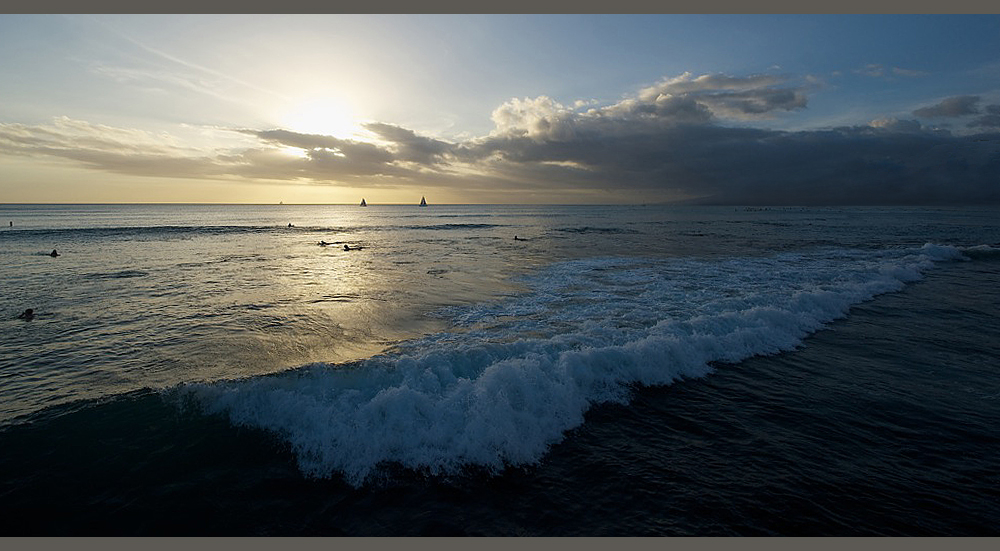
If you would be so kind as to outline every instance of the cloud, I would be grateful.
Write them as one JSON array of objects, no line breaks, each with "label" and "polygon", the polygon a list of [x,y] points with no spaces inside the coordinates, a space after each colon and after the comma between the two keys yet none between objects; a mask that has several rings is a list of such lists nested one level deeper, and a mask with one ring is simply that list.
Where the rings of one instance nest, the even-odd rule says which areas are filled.
[{"label": "cloud", "polygon": [[880,64],[869,64],[864,67],[856,70],[853,72],[860,74],[871,77],[881,77],[885,76],[885,68]]},{"label": "cloud", "polygon": [[514,98],[503,104],[493,111],[491,118],[495,125],[495,132],[504,135],[524,135],[541,138],[558,139],[567,137],[574,132],[574,112],[549,98],[545,96],[541,96],[534,99],[527,98],[523,99]]},{"label": "cloud", "polygon": [[930,73],[924,71],[908,69],[893,67],[891,71],[894,75],[898,76],[907,77],[921,77],[926,76]]},{"label": "cloud", "polygon": [[[723,126],[722,119],[733,110],[748,115],[804,106],[804,89],[789,85],[785,77],[767,76],[740,78],[712,75],[693,78],[687,74],[661,82],[613,105],[579,112],[546,97],[512,100],[494,111],[495,130],[490,136],[456,145],[452,157],[485,174],[528,189],[537,182],[568,189],[614,190],[669,199],[686,198],[705,203],[780,204],[894,204],[1000,202],[994,179],[1000,171],[1000,148],[997,140],[957,136],[925,128],[918,120],[876,119],[867,125],[818,131],[787,132]],[[943,102],[943,112],[956,112],[969,107],[963,100]]]},{"label": "cloud", "polygon": [[692,78],[690,71],[676,77],[663,79],[655,85],[641,90],[639,96],[644,99],[649,99],[662,94],[674,94],[712,92],[723,90],[742,90],[763,89],[782,84],[788,81],[788,76],[770,75],[753,75],[745,77],[738,77],[719,74],[707,74]]},{"label": "cloud", "polygon": [[655,133],[600,135],[582,135],[572,141],[538,141],[526,136],[493,137],[468,148],[470,156],[489,166],[489,173],[516,182],[545,181],[575,189],[608,189],[667,199],[685,197],[704,203],[737,204],[895,204],[1000,202],[994,176],[1000,172],[1000,139],[981,141],[922,130],[916,121],[885,121],[866,126],[803,132],[785,132],[747,128],[729,128],[712,124],[667,126]]},{"label": "cloud", "polygon": [[968,124],[968,127],[972,128],[979,127],[987,127],[1000,128],[1000,105],[993,104],[985,107],[986,114],[976,119]]},{"label": "cloud", "polygon": [[[1000,174],[1000,106],[990,104],[972,126],[993,130],[966,137],[927,128],[918,121],[883,117],[864,125],[796,132],[763,129],[729,123],[805,107],[806,87],[785,76],[761,75],[746,77],[685,74],[659,82],[608,106],[564,105],[546,96],[510,99],[493,110],[494,129],[487,135],[452,143],[422,135],[410,129],[382,122],[365,124],[377,138],[376,143],[280,129],[228,129],[241,140],[224,149],[198,151],[175,137],[60,118],[47,125],[0,124],[0,153],[70,159],[90,168],[135,175],[310,182],[323,185],[382,186],[418,186],[422,189],[446,188],[472,202],[485,197],[521,202],[535,197],[620,201],[632,199],[725,204],[899,204],[1000,203],[995,175]],[[954,116],[974,112],[979,96],[958,96],[922,110]]]},{"label": "cloud", "polygon": [[[0,124],[0,153],[25,156],[45,156],[75,161],[89,168],[130,175],[187,178],[298,180],[332,183],[364,181],[372,185],[384,184],[392,179],[412,175],[416,172],[398,164],[392,151],[373,144],[324,136],[298,133],[285,130],[258,130],[238,129],[231,132],[253,136],[255,146],[234,148],[220,151],[196,149],[179,145],[179,140],[169,135],[99,125],[59,116],[47,125]],[[303,151],[301,156],[290,155],[286,152],[289,147]]]},{"label": "cloud", "polygon": [[881,64],[869,64],[854,71],[855,73],[874,78],[883,78],[890,79],[894,76],[897,77],[914,78],[927,76],[929,73],[925,71],[896,67],[891,67],[887,68]]},{"label": "cloud", "polygon": [[132,175],[159,175],[164,172],[182,177],[204,177],[213,173],[212,163],[194,149],[181,146],[171,136],[138,130],[117,128],[63,117],[55,117],[50,125],[33,126],[18,124],[0,124],[0,152],[13,155],[37,156],[41,155],[66,159],[78,162],[85,167]]},{"label": "cloud", "polygon": [[449,143],[427,137],[417,135],[414,131],[394,125],[383,123],[366,123],[364,127],[393,145],[393,154],[395,158],[403,161],[429,165],[442,163],[451,146]]},{"label": "cloud", "polygon": [[733,118],[750,119],[776,111],[787,111],[805,108],[807,101],[804,87],[782,87],[790,82],[790,77],[778,75],[754,75],[746,77],[737,77],[715,74],[692,77],[690,73],[685,73],[680,76],[664,80],[653,86],[641,90],[638,97],[641,102],[652,102],[661,101],[665,98],[683,98],[695,102],[711,111],[713,115]]},{"label": "cloud", "polygon": [[957,96],[948,98],[933,106],[914,110],[913,115],[924,118],[943,117],[957,117],[979,113],[976,105],[980,100],[980,96]]},{"label": "cloud", "polygon": [[223,89],[222,83],[226,82],[259,92],[275,98],[286,99],[280,94],[247,81],[236,78],[229,74],[200,65],[155,48],[135,39],[106,22],[96,19],[90,21],[101,26],[105,32],[124,40],[152,56],[146,59],[136,58],[137,62],[142,62],[155,69],[145,70],[135,68],[96,66],[95,71],[100,74],[104,74],[122,82],[135,81],[160,81],[167,84],[180,86],[198,92],[230,99],[219,95]]},{"label": "cloud", "polygon": [[538,140],[571,141],[590,135],[628,135],[660,131],[670,126],[708,124],[716,118],[746,120],[768,117],[774,112],[797,110],[807,107],[805,86],[787,86],[791,80],[788,76],[760,75],[737,77],[716,74],[694,77],[688,72],[676,77],[664,79],[654,85],[641,89],[637,95],[607,106],[580,110],[584,105],[565,106],[546,96],[512,99],[495,109],[491,116],[496,128],[491,135],[508,137],[523,136]]},{"label": "cloud", "polygon": [[119,84],[136,85],[151,90],[166,94],[172,92],[178,88],[210,96],[231,102],[234,95],[221,84],[218,79],[208,78],[200,78],[190,75],[158,69],[141,69],[98,65],[93,68],[94,73],[112,78]]},{"label": "cloud", "polygon": [[883,118],[874,120],[869,123],[870,127],[884,130],[892,132],[901,132],[908,133],[921,131],[923,127],[919,121],[913,120],[902,120],[894,118]]},{"label": "cloud", "polygon": [[393,156],[391,152],[374,144],[355,140],[337,138],[332,136],[300,133],[287,130],[279,129],[260,131],[243,129],[238,132],[254,135],[264,141],[278,145],[297,148],[305,150],[308,156],[313,156],[318,159],[341,158],[362,165],[377,166],[387,164],[393,161]]}]

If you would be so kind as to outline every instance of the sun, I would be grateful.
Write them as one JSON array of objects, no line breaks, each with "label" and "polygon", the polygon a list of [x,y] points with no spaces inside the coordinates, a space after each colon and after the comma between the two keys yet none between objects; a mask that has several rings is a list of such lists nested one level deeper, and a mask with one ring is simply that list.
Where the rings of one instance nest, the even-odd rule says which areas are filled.
[{"label": "sun", "polygon": [[280,122],[284,128],[301,133],[325,135],[344,139],[355,137],[364,130],[360,125],[360,121],[350,103],[341,98],[330,96],[310,98],[294,103],[280,118]]}]

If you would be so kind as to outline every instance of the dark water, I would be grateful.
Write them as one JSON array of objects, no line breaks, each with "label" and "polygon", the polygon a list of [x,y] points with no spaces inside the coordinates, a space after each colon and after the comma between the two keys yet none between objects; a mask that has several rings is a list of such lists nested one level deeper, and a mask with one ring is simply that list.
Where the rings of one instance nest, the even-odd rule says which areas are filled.
[{"label": "dark water", "polygon": [[[629,251],[628,259],[568,255],[511,284],[507,298],[448,305],[433,316],[451,329],[398,343],[398,347],[359,363],[312,366],[235,380],[127,390],[44,407],[0,429],[0,533],[12,535],[996,535],[1000,524],[1000,380],[1000,258],[989,244],[996,230],[959,213],[948,223],[931,223],[940,239],[926,239],[892,211],[831,250],[792,224],[765,241],[771,246],[755,255],[719,244],[704,254]],[[479,384],[461,401],[425,377],[441,364]],[[409,419],[426,415],[461,435],[444,448],[434,430]],[[581,415],[580,423],[533,422],[522,414]],[[874,226],[899,247],[861,243]],[[919,247],[927,240],[964,252],[933,249]],[[591,382],[581,390],[564,386],[582,377]],[[641,225],[634,235],[637,242],[652,240]],[[378,403],[381,422],[365,416]],[[560,365],[577,379],[556,377]],[[490,353],[492,360],[458,360]],[[346,429],[362,426],[366,439]],[[494,422],[476,425],[481,413]]]}]

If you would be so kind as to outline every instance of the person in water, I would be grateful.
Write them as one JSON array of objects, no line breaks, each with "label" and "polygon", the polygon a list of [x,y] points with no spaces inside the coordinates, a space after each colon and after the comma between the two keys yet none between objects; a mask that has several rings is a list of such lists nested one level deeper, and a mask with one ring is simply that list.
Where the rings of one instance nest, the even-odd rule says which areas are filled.
[{"label": "person in water", "polygon": [[318,243],[320,246],[327,246],[332,244],[324,241],[322,241]]},{"label": "person in water", "polygon": [[32,319],[34,315],[33,313],[33,309],[29,308],[22,313],[17,317],[20,319],[26,320],[30,320]]},{"label": "person in water", "polygon": [[60,256],[57,250],[53,249],[53,251],[48,255],[54,258]]}]

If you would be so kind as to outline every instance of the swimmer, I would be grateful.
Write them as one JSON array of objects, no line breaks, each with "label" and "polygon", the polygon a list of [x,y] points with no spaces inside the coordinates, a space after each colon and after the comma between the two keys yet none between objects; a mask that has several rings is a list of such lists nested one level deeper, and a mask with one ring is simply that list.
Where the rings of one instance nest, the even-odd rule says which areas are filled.
[{"label": "swimmer", "polygon": [[19,319],[22,319],[27,321],[32,319],[34,314],[33,313],[33,309],[29,308],[30,309],[26,309],[23,313],[18,316]]},{"label": "swimmer", "polygon": [[332,244],[333,243],[328,243],[324,241],[320,241],[318,244],[318,245],[323,246],[327,246]]},{"label": "swimmer", "polygon": [[48,255],[54,258],[60,256],[60,254],[56,251],[58,250],[53,249],[51,253]]}]

